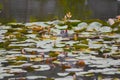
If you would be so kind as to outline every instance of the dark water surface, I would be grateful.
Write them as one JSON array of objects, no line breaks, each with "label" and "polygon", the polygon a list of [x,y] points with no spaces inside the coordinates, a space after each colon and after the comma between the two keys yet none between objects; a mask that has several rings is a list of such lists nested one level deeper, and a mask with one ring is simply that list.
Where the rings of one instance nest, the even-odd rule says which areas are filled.
[{"label": "dark water surface", "polygon": [[71,12],[73,16],[72,19],[91,19],[96,18],[104,20],[106,20],[110,17],[114,17],[120,13],[119,10],[119,2],[116,0],[0,0],[0,22],[12,22],[10,21],[18,22],[22,22],[39,21],[51,20],[58,19],[62,19],[66,13],[70,11]]}]

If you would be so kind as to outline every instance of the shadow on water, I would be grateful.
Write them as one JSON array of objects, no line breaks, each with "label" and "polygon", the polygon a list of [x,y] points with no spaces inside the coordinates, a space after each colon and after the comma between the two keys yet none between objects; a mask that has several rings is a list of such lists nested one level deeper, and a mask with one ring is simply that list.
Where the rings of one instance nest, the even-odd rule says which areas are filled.
[{"label": "shadow on water", "polygon": [[53,20],[58,19],[62,19],[66,13],[70,11],[71,12],[73,16],[72,19],[79,19],[83,20],[87,19],[96,18],[104,20],[108,19],[110,17],[114,17],[118,14],[118,10],[119,11],[117,7],[118,7],[117,1],[113,0],[0,0],[0,22],[4,23],[9,22],[25,22],[42,21]]}]

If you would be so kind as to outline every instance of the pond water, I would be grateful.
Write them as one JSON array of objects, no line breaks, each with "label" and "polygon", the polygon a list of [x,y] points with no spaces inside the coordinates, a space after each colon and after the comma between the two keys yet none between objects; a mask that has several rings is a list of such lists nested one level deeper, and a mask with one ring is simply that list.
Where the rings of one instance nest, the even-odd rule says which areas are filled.
[{"label": "pond water", "polygon": [[117,0],[75,0],[77,1],[71,0],[0,0],[0,21],[3,22],[22,22],[39,21],[44,21],[49,20],[62,19],[64,17],[65,13],[70,12],[73,14],[72,19],[91,19],[95,18],[99,19],[106,20],[110,17],[114,17],[119,14],[119,4]]}]

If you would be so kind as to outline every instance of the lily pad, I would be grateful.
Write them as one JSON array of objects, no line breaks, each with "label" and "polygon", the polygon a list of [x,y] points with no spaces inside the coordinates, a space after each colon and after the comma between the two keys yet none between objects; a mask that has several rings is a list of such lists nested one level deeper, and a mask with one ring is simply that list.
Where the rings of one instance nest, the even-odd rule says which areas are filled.
[{"label": "lily pad", "polygon": [[55,78],[55,80],[74,80],[72,76],[66,76],[68,77],[60,78]]},{"label": "lily pad", "polygon": [[0,34],[3,34],[7,32],[9,30],[0,30]]},{"label": "lily pad", "polygon": [[27,76],[26,78],[29,80],[34,80],[39,78],[39,76]]},{"label": "lily pad", "polygon": [[93,30],[98,31],[102,25],[101,23],[97,22],[92,22],[92,24],[91,22],[87,28],[87,31],[95,31]]},{"label": "lily pad", "polygon": [[57,73],[57,75],[62,76],[66,76],[70,73],[64,72],[66,73]]},{"label": "lily pad", "polygon": [[41,71],[50,70],[51,69],[49,65],[40,65],[40,68],[39,69],[35,69],[35,71]]},{"label": "lily pad", "polygon": [[72,68],[68,69],[65,69],[65,71],[72,72],[84,71],[82,70],[84,69],[76,68]]},{"label": "lily pad", "polygon": [[60,30],[63,30],[68,28],[68,26],[67,25],[63,26],[59,26],[57,24],[55,27]]},{"label": "lily pad", "polygon": [[102,32],[112,32],[112,28],[111,28],[107,26],[104,26],[100,28],[99,31]]}]

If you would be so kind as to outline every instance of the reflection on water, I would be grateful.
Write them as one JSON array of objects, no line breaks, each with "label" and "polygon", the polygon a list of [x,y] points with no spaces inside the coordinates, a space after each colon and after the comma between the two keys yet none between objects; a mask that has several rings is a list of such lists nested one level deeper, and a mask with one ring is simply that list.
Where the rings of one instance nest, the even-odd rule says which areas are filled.
[{"label": "reflection on water", "polygon": [[0,8],[0,21],[5,22],[15,21],[20,22],[38,21],[52,20],[57,19],[62,19],[65,14],[66,13],[70,11],[71,12],[73,16],[72,19],[82,19],[97,18],[105,20],[110,17],[113,17],[118,14],[117,10],[117,1],[113,0],[0,0],[0,6],[3,6],[1,7]]}]

